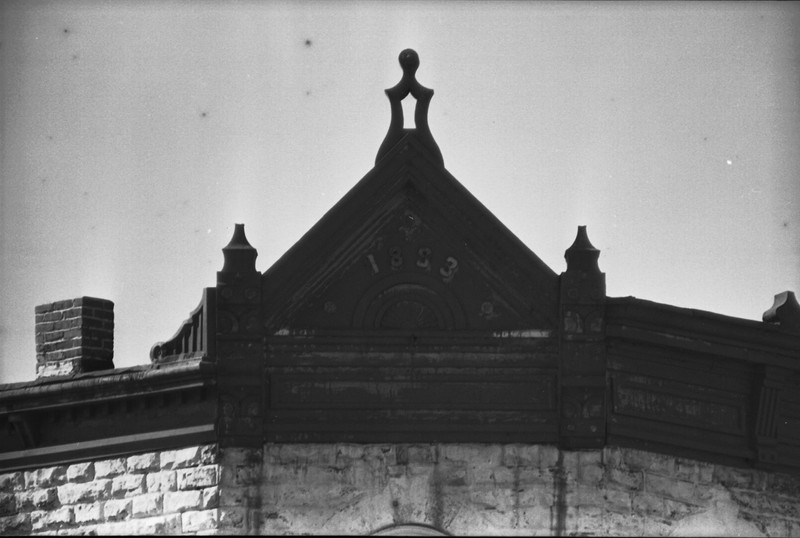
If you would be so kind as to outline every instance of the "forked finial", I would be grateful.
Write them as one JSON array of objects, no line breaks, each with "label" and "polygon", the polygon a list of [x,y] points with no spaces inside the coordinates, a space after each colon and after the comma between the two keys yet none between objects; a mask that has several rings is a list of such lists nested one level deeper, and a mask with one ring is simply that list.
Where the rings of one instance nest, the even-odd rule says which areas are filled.
[{"label": "forked finial", "polygon": [[[384,91],[390,100],[391,112],[391,120],[388,132],[377,154],[376,163],[401,139],[407,134],[411,133],[429,149],[440,164],[444,164],[441,153],[429,129],[427,116],[429,104],[434,92],[430,89],[423,86],[416,80],[415,74],[420,64],[419,55],[412,49],[405,49],[400,54],[398,59],[403,72],[401,80],[393,87]],[[416,99],[415,116],[415,129],[404,129],[404,123],[403,110],[401,101],[410,94]]]}]

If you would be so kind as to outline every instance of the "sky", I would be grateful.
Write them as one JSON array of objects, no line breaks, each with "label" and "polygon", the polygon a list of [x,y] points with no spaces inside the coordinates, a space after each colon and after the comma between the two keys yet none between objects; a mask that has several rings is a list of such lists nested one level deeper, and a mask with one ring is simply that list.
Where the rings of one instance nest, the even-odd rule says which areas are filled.
[{"label": "sky", "polygon": [[171,337],[199,302],[204,287],[213,286],[235,223],[244,223],[249,241],[258,250],[257,269],[265,271],[371,168],[389,124],[389,103],[383,91],[400,81],[399,51],[411,47],[420,54],[419,82],[435,90],[429,113],[430,129],[443,154],[445,167],[557,274],[565,270],[564,252],[582,224],[598,249],[609,296],[629,296],[754,320],[772,305],[775,293],[800,289],[800,2],[438,2],[24,1],[0,2],[0,298],[0,384],[35,378],[34,306],[87,295],[115,302],[115,366],[148,364],[150,346]]}]

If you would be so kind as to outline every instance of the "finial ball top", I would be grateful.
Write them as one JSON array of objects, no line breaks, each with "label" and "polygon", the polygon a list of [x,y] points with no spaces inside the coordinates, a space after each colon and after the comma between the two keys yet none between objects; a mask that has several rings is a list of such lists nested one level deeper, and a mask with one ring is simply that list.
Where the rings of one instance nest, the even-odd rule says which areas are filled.
[{"label": "finial ball top", "polygon": [[420,61],[417,52],[412,49],[405,49],[400,53],[399,58],[399,62],[401,66],[405,72],[409,72],[413,74],[419,66]]}]

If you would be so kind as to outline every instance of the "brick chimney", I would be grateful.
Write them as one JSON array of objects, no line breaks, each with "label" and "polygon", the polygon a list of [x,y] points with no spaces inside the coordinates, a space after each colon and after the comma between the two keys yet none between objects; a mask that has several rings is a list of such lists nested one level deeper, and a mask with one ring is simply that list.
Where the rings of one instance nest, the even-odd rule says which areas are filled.
[{"label": "brick chimney", "polygon": [[113,334],[114,324],[113,301],[89,297],[81,297],[37,306],[35,310],[36,318],[35,326],[37,359],[36,374],[37,378],[69,375],[113,368]]}]

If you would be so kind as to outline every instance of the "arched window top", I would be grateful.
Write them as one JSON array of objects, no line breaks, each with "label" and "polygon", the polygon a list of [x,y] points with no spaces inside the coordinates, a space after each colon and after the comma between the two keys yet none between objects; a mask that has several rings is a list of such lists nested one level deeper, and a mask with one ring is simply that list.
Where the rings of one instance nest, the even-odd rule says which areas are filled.
[{"label": "arched window top", "polygon": [[411,523],[412,524],[394,524],[383,528],[373,533],[372,536],[449,536],[446,533],[434,527],[428,525]]}]

